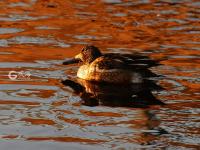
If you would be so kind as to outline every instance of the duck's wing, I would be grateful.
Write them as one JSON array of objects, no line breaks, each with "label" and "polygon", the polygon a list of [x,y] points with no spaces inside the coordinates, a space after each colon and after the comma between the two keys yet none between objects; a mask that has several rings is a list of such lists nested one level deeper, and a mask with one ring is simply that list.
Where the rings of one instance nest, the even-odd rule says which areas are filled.
[{"label": "duck's wing", "polygon": [[132,70],[132,71],[141,73],[143,76],[144,77],[148,77],[146,78],[152,77],[156,77],[160,76],[156,74],[149,70],[150,67],[161,65],[159,63],[159,61],[153,60],[151,59],[147,56],[136,54],[127,54],[111,53],[107,53],[103,55],[105,56],[104,57],[111,60],[117,60],[122,63],[121,64],[120,67],[124,68],[122,69]]},{"label": "duck's wing", "polygon": [[160,65],[159,62],[160,61],[153,60],[148,57],[148,56],[136,54],[127,54],[111,53],[107,53],[103,55],[105,56],[104,57],[112,59],[116,59],[120,60],[125,63],[123,64],[126,65],[128,67],[144,68],[149,68],[155,66]]}]

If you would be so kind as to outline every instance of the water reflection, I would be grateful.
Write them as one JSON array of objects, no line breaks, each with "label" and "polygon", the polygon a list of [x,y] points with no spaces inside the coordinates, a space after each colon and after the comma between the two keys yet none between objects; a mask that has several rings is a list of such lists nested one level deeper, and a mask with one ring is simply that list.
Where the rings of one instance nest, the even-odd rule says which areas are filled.
[{"label": "water reflection", "polygon": [[80,79],[77,80],[77,82],[68,79],[61,82],[63,83],[63,84],[70,87],[74,90],[74,93],[79,95],[80,96],[82,100],[82,104],[88,106],[96,106],[100,105],[105,106],[110,106],[115,107],[113,106],[124,107],[147,107],[150,105],[163,105],[164,103],[157,99],[156,98],[152,93],[153,90],[161,90],[162,88],[151,81],[146,80],[142,83],[123,85],[104,83],[93,82]]}]

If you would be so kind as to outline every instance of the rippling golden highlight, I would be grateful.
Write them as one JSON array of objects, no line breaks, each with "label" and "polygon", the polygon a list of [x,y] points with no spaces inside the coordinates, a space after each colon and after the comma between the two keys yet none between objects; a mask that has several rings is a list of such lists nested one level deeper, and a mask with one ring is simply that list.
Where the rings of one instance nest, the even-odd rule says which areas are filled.
[{"label": "rippling golden highlight", "polygon": [[[200,70],[200,14],[200,3],[196,0],[187,1],[157,0],[83,0],[0,0],[0,140],[0,149],[20,149],[28,143],[28,149],[65,149],[143,149],[199,149],[199,144],[199,112],[200,86],[199,82]],[[138,52],[146,55],[155,60],[160,60],[161,65],[150,68],[153,72],[162,76],[154,79],[164,89],[160,91],[154,91],[152,95],[148,95],[145,99],[149,100],[153,97],[167,104],[165,105],[133,108],[129,103],[125,106],[107,105],[105,101],[91,107],[83,102],[82,95],[61,83],[64,78],[76,80],[77,65],[62,66],[62,62],[67,58],[70,58],[77,54],[83,46],[92,44],[100,48],[103,52],[126,53]],[[30,71],[30,80],[23,78],[16,80],[10,80],[8,76],[10,71]],[[90,98],[98,98],[97,89],[86,84]],[[140,96],[147,95],[144,91]],[[116,99],[109,98],[114,103]]]}]

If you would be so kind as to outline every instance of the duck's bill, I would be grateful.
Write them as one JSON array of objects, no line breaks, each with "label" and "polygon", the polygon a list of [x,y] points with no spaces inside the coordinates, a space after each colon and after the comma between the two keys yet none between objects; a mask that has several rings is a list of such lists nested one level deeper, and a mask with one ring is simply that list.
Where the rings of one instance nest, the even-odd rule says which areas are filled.
[{"label": "duck's bill", "polygon": [[71,59],[66,59],[63,63],[63,65],[67,65],[72,64],[79,63],[81,60],[77,58],[69,58]]}]

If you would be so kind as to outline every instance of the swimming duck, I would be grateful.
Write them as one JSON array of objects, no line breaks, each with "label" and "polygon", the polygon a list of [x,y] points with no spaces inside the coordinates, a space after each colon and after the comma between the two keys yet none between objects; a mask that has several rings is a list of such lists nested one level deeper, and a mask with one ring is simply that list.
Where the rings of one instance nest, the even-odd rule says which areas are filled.
[{"label": "swimming duck", "polygon": [[[141,83],[145,77],[150,77],[156,75],[147,69],[150,67],[158,64],[154,61],[150,60],[147,56],[143,56],[136,54],[122,54],[112,53],[102,54],[100,50],[96,47],[91,45],[83,48],[81,52],[77,55],[75,57],[74,61],[70,61],[74,63],[81,60],[82,64],[78,70],[77,74],[77,78],[78,77],[85,80],[92,81],[111,83],[119,83],[123,84],[136,83]],[[67,61],[62,64],[69,64],[69,60],[67,63]]]}]

